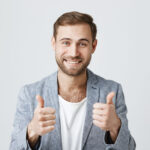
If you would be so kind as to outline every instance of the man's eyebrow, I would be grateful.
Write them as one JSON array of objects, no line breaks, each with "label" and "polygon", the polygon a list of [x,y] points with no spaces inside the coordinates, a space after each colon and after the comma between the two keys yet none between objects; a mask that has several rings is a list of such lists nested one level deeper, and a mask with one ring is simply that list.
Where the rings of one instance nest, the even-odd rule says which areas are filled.
[{"label": "man's eyebrow", "polygon": [[[81,41],[88,41],[86,42],[90,43],[88,39],[84,38],[78,40]],[[71,40],[69,41],[73,40],[69,38],[63,38],[58,41],[67,40]]]},{"label": "man's eyebrow", "polygon": [[79,41],[87,41],[89,44],[89,40],[84,38],[83,39],[79,39]]},{"label": "man's eyebrow", "polygon": [[72,40],[69,38],[63,38],[58,41],[67,40]]}]

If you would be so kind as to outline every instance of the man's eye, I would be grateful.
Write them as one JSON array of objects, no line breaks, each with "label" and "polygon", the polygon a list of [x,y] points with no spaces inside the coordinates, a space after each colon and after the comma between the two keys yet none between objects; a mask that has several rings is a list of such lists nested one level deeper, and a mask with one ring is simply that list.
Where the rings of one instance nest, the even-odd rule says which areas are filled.
[{"label": "man's eye", "polygon": [[86,47],[88,45],[85,43],[80,43],[78,44],[82,47]]},{"label": "man's eye", "polygon": [[62,44],[66,46],[69,46],[71,44],[67,41],[64,41]]}]

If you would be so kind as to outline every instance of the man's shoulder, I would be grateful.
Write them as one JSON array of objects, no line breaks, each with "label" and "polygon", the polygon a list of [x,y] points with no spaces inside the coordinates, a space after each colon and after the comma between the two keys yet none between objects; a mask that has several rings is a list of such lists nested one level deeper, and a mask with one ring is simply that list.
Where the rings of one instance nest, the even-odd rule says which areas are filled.
[{"label": "man's shoulder", "polygon": [[32,83],[26,84],[22,87],[23,89],[29,91],[27,92],[33,93],[37,91],[45,90],[45,89],[53,87],[55,82],[58,82],[56,81],[57,75],[57,71],[53,73],[45,77],[44,77],[41,79]]},{"label": "man's shoulder", "polygon": [[101,76],[97,74],[96,74],[90,70],[88,68],[88,73],[91,79],[90,78],[91,82],[92,82],[99,86],[104,87],[104,88],[107,87],[118,87],[116,86],[120,85],[120,83],[111,79],[108,79]]}]

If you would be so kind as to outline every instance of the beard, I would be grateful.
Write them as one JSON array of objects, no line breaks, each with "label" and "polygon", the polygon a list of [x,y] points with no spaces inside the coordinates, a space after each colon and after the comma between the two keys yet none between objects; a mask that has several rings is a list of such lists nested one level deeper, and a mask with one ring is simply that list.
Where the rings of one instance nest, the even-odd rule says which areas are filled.
[{"label": "beard", "polygon": [[[67,56],[69,57],[58,58],[57,55],[55,55],[56,61],[61,71],[66,74],[70,76],[78,76],[86,71],[87,68],[90,63],[91,59],[91,55],[85,60],[78,56],[76,57],[71,57]],[[68,68],[65,64],[69,63],[67,62],[70,61],[77,61],[80,63],[76,65],[78,66],[74,65],[76,66],[72,65],[72,66]]]}]

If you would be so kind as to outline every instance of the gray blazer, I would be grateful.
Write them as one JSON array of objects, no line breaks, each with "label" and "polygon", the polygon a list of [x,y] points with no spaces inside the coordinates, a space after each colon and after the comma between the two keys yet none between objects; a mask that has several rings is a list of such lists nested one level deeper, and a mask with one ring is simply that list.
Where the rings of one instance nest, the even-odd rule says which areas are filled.
[{"label": "gray blazer", "polygon": [[[87,84],[87,108],[85,121],[82,142],[82,150],[135,150],[136,145],[134,140],[129,131],[128,126],[128,121],[126,117],[127,110],[121,85],[113,81],[104,79],[104,78],[98,76],[93,73],[88,69],[87,70],[88,79]],[[59,101],[58,96],[57,75],[57,71],[51,75],[35,83],[27,85],[21,88],[18,97],[17,108],[14,121],[13,128],[12,136],[11,137],[10,150],[29,150],[31,149],[26,139],[27,125],[31,120],[33,116],[34,111],[37,105],[36,95],[39,94],[44,98],[45,103],[45,107],[53,107],[56,111],[56,120],[55,129],[51,132],[41,137],[41,138],[37,144],[40,145],[35,149],[42,150],[62,150],[61,136],[61,132],[59,114]],[[107,94],[113,90],[116,94],[113,99],[113,103],[115,104],[116,111],[118,115],[121,120],[121,127],[117,139],[115,143],[111,144],[106,141],[106,132],[102,130],[96,126],[92,124],[92,116],[93,104],[97,102],[106,103],[106,98]]]}]

